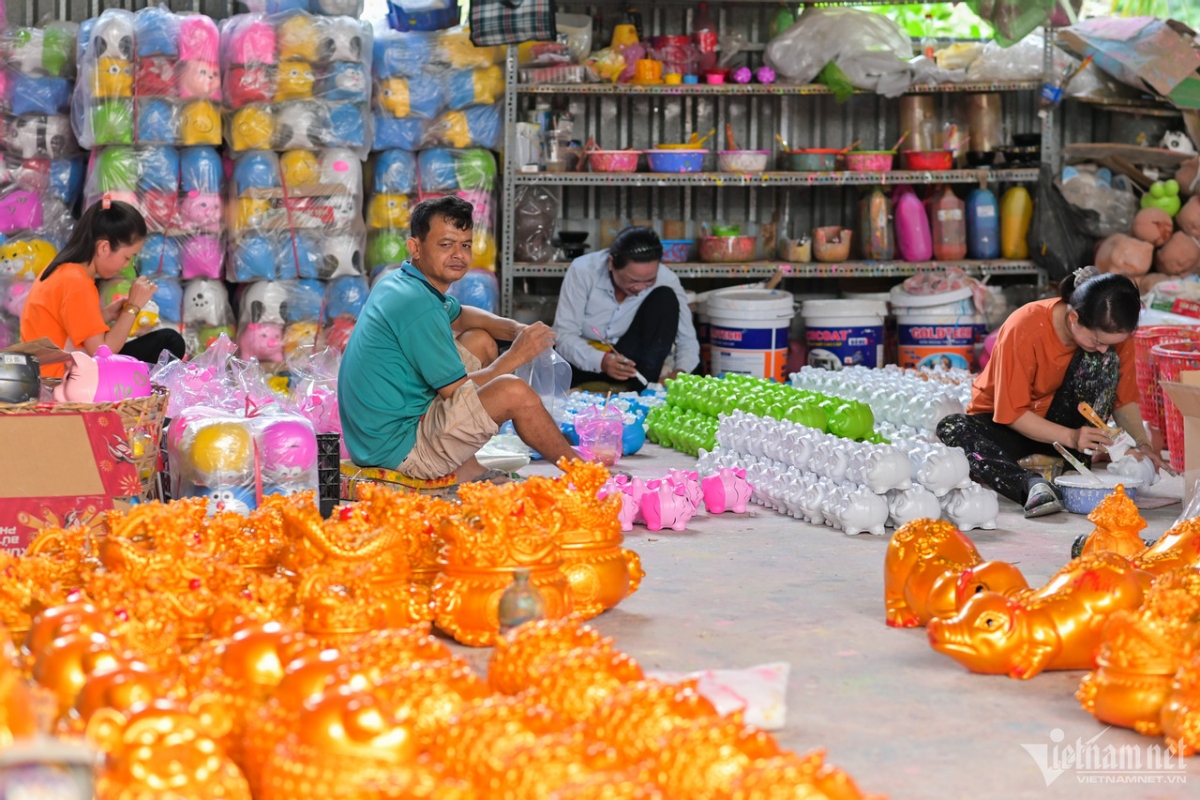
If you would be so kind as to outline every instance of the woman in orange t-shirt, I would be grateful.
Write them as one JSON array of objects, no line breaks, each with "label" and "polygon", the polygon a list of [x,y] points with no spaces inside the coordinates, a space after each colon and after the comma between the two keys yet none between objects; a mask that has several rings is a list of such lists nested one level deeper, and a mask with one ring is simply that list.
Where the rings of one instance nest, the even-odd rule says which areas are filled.
[{"label": "woman in orange t-shirt", "polygon": [[1054,441],[1082,455],[1101,450],[1112,442],[1103,431],[1088,424],[1078,410],[1079,403],[1086,400],[1104,420],[1111,416],[1138,442],[1134,457],[1151,459],[1158,467],[1165,468],[1161,455],[1152,450],[1138,409],[1132,334],[1137,326],[1141,304],[1137,286],[1125,276],[1096,273],[1094,266],[1077,270],[1060,284],[1060,298],[1033,302],[1015,311],[1000,329],[991,360],[976,381],[966,415],[949,415],[938,424],[938,436],[945,444],[965,449],[973,479],[1024,505],[1026,518],[1064,510],[1058,490],[1040,474],[1017,464],[1019,460],[1034,454],[1055,455]]},{"label": "woman in orange t-shirt", "polygon": [[[66,245],[40,275],[31,288],[21,316],[21,339],[26,342],[47,337],[63,350],[82,350],[93,356],[102,344],[112,350],[154,364],[164,350],[180,358],[184,356],[184,340],[177,331],[167,329],[154,331],[130,340],[129,335],[144,305],[152,299],[157,288],[147,277],[139,277],[133,284],[128,295],[102,308],[95,280],[115,277],[140,250],[147,235],[146,221],[135,207],[120,201],[100,200],[89,207],[76,225]],[[47,365],[42,368],[43,377],[62,377],[63,365]]]}]

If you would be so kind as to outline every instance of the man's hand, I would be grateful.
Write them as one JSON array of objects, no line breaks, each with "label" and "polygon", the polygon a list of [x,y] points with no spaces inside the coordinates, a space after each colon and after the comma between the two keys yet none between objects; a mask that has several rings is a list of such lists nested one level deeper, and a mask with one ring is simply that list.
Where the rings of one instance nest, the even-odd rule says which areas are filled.
[{"label": "man's hand", "polygon": [[635,362],[627,358],[614,350],[607,351],[602,359],[601,368],[604,373],[617,380],[622,381],[634,378],[637,371]]},{"label": "man's hand", "polygon": [[552,328],[539,321],[527,326],[518,333],[508,353],[517,361],[517,366],[528,363],[549,347],[553,346],[556,337]]}]

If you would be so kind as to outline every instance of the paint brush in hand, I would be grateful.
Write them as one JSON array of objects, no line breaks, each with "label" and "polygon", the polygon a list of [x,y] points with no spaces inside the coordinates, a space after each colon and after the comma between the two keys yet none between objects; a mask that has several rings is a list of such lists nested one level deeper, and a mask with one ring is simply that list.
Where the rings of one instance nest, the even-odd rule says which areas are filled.
[{"label": "paint brush in hand", "polygon": [[1087,421],[1107,434],[1113,443],[1106,448],[1111,460],[1115,462],[1121,458],[1131,449],[1136,449],[1136,443],[1131,435],[1121,427],[1108,425],[1087,402],[1080,402],[1078,406],[1079,411]]},{"label": "paint brush in hand", "polygon": [[[626,358],[616,351],[614,346],[606,340],[606,338],[598,331],[596,327],[592,326],[591,329],[599,339],[600,345],[599,349],[605,352],[613,352],[622,358]],[[647,386],[651,383],[639,372],[635,369],[635,377]]]}]

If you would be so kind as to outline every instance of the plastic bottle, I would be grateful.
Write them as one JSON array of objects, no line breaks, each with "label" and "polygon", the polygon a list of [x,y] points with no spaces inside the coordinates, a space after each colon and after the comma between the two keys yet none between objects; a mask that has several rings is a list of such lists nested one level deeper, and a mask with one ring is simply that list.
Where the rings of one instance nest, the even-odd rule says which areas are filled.
[{"label": "plastic bottle", "polygon": [[769,38],[773,39],[791,27],[795,22],[795,17],[791,9],[785,4],[781,3],[779,8],[769,24]]},{"label": "plastic bottle", "polygon": [[895,247],[894,234],[890,217],[891,211],[891,204],[881,187],[876,187],[864,194],[859,203],[859,236],[864,258],[868,260],[892,260],[895,256]]},{"label": "plastic bottle", "polygon": [[716,68],[718,35],[717,27],[710,16],[707,2],[700,2],[693,20],[693,41],[699,54],[698,65],[699,73]]},{"label": "plastic bottle", "polygon": [[972,259],[994,259],[1000,256],[1000,222],[996,197],[992,191],[983,187],[972,191],[968,198],[966,206],[968,253]]},{"label": "plastic bottle", "polygon": [[1002,197],[1000,207],[1000,232],[1001,256],[1006,259],[1027,259],[1029,255],[1027,236],[1033,216],[1033,201],[1026,187],[1018,186],[1007,190]]},{"label": "plastic bottle", "polygon": [[937,42],[934,33],[933,15],[928,12],[925,16],[924,35],[921,41],[921,47],[923,55],[931,61],[936,59]]},{"label": "plastic bottle", "polygon": [[921,262],[930,260],[933,255],[932,240],[928,217],[923,204],[911,187],[904,186],[897,189],[894,200],[896,249],[904,260],[910,262]]},{"label": "plastic bottle", "polygon": [[956,196],[949,186],[943,186],[936,193],[930,205],[931,227],[934,259],[941,261],[963,260],[967,253],[967,235],[964,202]]}]

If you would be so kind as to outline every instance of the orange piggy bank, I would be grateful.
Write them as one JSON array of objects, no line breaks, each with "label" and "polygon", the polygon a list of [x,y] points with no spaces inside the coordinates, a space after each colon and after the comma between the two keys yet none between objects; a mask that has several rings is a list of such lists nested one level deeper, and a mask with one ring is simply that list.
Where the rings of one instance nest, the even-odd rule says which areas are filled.
[{"label": "orange piggy bank", "polygon": [[969,599],[953,618],[931,620],[927,627],[930,646],[975,672],[986,674],[1006,674],[1013,678],[1029,679],[1046,670],[1093,669],[1109,616],[1120,609],[1136,609],[1143,601],[1143,575],[1125,558],[1112,553],[1102,552],[1074,560],[1061,569],[1044,587],[1007,596],[984,590]]}]

